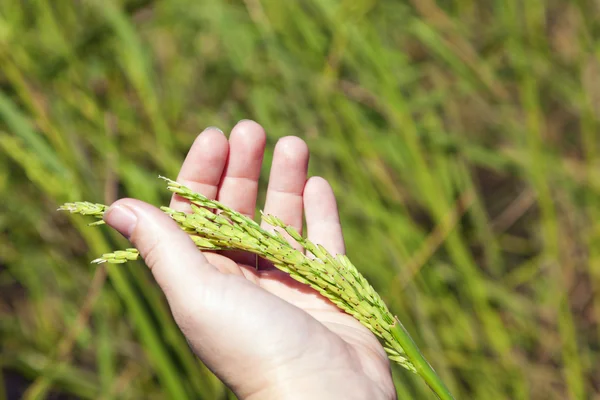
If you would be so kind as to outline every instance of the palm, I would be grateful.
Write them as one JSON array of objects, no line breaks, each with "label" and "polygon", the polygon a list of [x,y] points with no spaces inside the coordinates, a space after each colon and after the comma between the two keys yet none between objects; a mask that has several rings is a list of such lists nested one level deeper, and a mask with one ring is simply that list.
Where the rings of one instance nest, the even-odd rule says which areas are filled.
[{"label": "palm", "polygon": [[[235,329],[243,330],[253,340],[239,345],[239,351],[251,358],[256,356],[252,351],[252,346],[270,347],[277,354],[270,354],[265,364],[277,359],[288,360],[292,358],[301,365],[306,364],[314,374],[330,373],[331,369],[344,370],[345,376],[368,380],[383,397],[394,397],[387,356],[375,336],[355,319],[339,309],[312,289],[291,279],[288,275],[262,262],[257,269],[255,255],[230,252],[205,254],[208,261],[222,273],[225,278],[236,282],[228,286],[237,288],[230,293],[212,296],[205,309],[215,308],[227,321],[234,321]],[[229,141],[217,131],[209,130],[201,135],[190,151],[177,180],[208,197],[216,199],[244,214],[253,216],[256,205],[257,189],[265,143],[264,130],[254,122],[244,121],[234,128]],[[264,212],[276,216],[301,232],[304,212],[306,216],[309,240],[324,245],[331,253],[343,253],[345,249],[335,199],[327,182],[319,178],[306,181],[308,151],[304,142],[296,138],[287,138],[276,145]],[[175,195],[170,207],[184,211],[189,210],[189,204]],[[314,347],[314,351],[298,351]]]},{"label": "palm", "polygon": [[[270,334],[278,331],[278,325],[288,331],[287,343],[277,350],[282,353],[295,351],[300,340],[307,347],[306,336],[310,337],[311,341],[319,345],[329,341],[328,350],[324,357],[314,357],[309,353],[305,356],[315,374],[319,374],[337,364],[342,365],[349,371],[345,373],[348,377],[357,370],[361,371],[371,384],[379,386],[382,393],[392,396],[393,385],[390,379],[388,359],[382,347],[374,335],[354,318],[342,311],[311,288],[292,279],[287,274],[275,269],[260,270],[253,266],[237,262],[232,259],[244,258],[245,254],[239,254],[226,256],[218,254],[206,254],[209,262],[220,270],[223,274],[243,277],[255,287],[257,291],[252,290],[240,292],[234,297],[227,297],[232,306],[223,308],[235,310],[231,318],[238,319],[238,314],[255,313],[256,309],[271,308],[271,312],[263,314],[265,318],[258,333],[267,341],[278,340],[277,336],[270,339]],[[276,315],[284,315],[286,319],[269,317],[273,314],[273,302],[267,298],[258,295],[258,289],[285,301],[278,305],[282,310]],[[290,311],[295,308],[303,311],[313,323],[306,325],[306,318]],[[297,339],[294,334],[300,334]]]}]

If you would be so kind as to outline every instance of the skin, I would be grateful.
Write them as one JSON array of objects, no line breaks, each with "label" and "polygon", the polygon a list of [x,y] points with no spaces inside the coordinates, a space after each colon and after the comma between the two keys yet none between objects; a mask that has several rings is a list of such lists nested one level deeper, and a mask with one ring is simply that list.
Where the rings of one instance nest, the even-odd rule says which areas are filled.
[{"label": "skin", "polygon": [[[189,237],[167,216],[155,207],[134,199],[121,199],[113,204],[105,215],[105,221],[128,238],[140,252],[166,297],[175,320],[195,353],[240,399],[396,399],[387,355],[374,335],[351,316],[347,315],[310,288],[297,282],[261,260],[258,265],[255,256],[237,252],[211,253],[198,251]],[[177,180],[194,190],[252,217],[255,213],[259,178],[266,141],[264,129],[253,121],[243,120],[234,127],[228,139],[217,128],[209,128],[198,136],[185,159]],[[305,214],[308,239],[324,246],[333,254],[346,252],[334,194],[327,181],[318,177],[307,178],[309,150],[300,138],[291,136],[280,139],[275,147],[264,209],[300,231]],[[190,205],[183,199],[174,195],[170,207],[182,211],[190,211]]]}]

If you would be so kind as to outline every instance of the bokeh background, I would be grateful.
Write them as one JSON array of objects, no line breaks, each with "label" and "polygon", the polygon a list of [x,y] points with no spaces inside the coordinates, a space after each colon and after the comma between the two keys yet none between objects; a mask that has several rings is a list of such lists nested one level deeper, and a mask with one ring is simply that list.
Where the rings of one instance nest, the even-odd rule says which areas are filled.
[{"label": "bokeh background", "polygon": [[[229,399],[234,397],[192,355],[172,321],[163,298],[142,263],[94,267],[88,262],[99,254],[127,244],[107,227],[86,227],[88,220],[55,212],[62,202],[80,200],[109,203],[126,195],[161,205],[169,200],[158,174],[173,177],[196,135],[208,125],[228,130],[242,117],[259,121],[268,132],[268,149],[283,135],[299,135],[312,148],[311,173],[328,177],[338,194],[349,256],[397,314],[458,399],[600,399],[600,45],[600,3],[592,0],[403,0],[227,0],[84,0],[1,0],[0,9],[0,399],[27,398]],[[410,373],[393,370],[400,398],[431,398],[429,390]],[[263,170],[263,185],[271,162],[268,151]]]}]

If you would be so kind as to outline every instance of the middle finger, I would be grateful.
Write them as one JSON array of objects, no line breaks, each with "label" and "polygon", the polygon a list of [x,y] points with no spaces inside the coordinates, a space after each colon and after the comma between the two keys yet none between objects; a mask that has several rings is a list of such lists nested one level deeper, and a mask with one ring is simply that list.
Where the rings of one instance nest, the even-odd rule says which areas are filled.
[{"label": "middle finger", "polygon": [[231,208],[254,219],[258,187],[258,182],[260,175],[266,140],[266,136],[262,127],[254,121],[245,120],[239,122],[232,130],[229,141],[229,155],[217,197],[218,201]]}]

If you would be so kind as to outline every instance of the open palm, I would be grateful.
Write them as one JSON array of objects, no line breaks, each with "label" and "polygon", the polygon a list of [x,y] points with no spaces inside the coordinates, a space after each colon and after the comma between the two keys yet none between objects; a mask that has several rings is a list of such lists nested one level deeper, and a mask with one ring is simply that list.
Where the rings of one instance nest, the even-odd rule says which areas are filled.
[{"label": "open palm", "polygon": [[[251,254],[238,252],[202,253],[196,251],[191,240],[164,215],[149,205],[130,199],[118,201],[112,208],[125,208],[137,215],[137,226],[126,234],[139,249],[166,295],[175,318],[195,353],[241,398],[325,398],[390,399],[396,397],[387,356],[375,336],[356,320],[336,307],[309,287],[292,280],[289,276]],[[217,129],[207,129],[195,141],[182,167],[177,180],[194,190],[251,217],[255,214],[258,184],[266,140],[264,130],[253,121],[241,121],[232,130],[229,140]],[[264,211],[301,231],[305,214],[308,239],[323,246],[333,254],[344,253],[345,249],[335,198],[330,186],[324,179],[315,177],[307,180],[308,148],[298,137],[284,137],[275,146]],[[191,206],[183,199],[174,195],[170,207],[182,211],[189,211]],[[108,212],[106,221],[119,229],[118,216]]]}]

